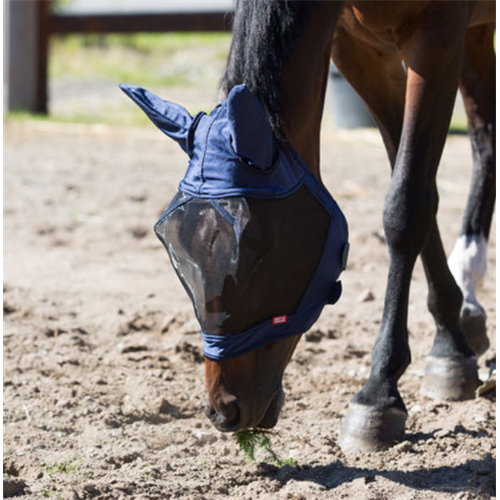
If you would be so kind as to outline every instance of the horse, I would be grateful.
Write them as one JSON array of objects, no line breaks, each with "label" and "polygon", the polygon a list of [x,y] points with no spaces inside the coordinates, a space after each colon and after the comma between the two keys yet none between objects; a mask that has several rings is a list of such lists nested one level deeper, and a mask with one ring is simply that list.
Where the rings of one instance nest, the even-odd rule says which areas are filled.
[{"label": "horse", "polygon": [[[417,254],[421,256],[429,288],[428,307],[436,323],[436,336],[428,358],[422,393],[437,399],[456,401],[474,397],[477,380],[475,356],[485,353],[489,345],[486,329],[486,314],[476,298],[476,286],[486,272],[486,249],[495,200],[495,55],[493,41],[495,26],[495,2],[346,2],[333,37],[332,59],[347,80],[364,100],[381,133],[392,170],[392,179],[384,210],[384,225],[391,257],[388,283],[381,329],[372,353],[372,370],[368,381],[352,400],[340,437],[342,448],[355,450],[388,446],[403,436],[406,410],[397,391],[397,381],[410,361],[406,320],[410,276]],[[436,219],[438,199],[436,174],[451,116],[457,88],[461,90],[467,115],[473,154],[473,172],[471,188],[460,235],[447,262]]]},{"label": "horse", "polygon": [[[388,448],[404,438],[407,411],[398,389],[398,381],[411,361],[407,325],[410,281],[417,256],[422,258],[429,289],[428,306],[437,328],[423,383],[423,392],[432,397],[453,401],[471,398],[478,384],[477,356],[488,348],[485,313],[475,295],[475,284],[485,271],[486,247],[495,199],[495,57],[493,47],[495,3],[487,1],[285,1],[239,0],[236,5],[230,54],[221,87],[229,103],[215,110],[228,114],[227,123],[218,129],[221,136],[230,130],[225,148],[256,172],[262,163],[272,167],[276,151],[294,150],[315,182],[320,185],[320,130],[330,59],[363,99],[380,129],[391,167],[391,181],[382,213],[390,259],[381,328],[372,350],[370,378],[351,400],[340,434],[342,449],[358,451]],[[332,217],[303,186],[285,198],[273,199],[246,196],[186,204],[186,194],[178,194],[161,222],[169,221],[161,237],[192,301],[207,341],[228,347],[231,356],[205,356],[205,379],[208,395],[207,416],[219,430],[233,432],[248,428],[271,428],[277,423],[283,402],[282,377],[303,330],[255,344],[243,351],[231,350],[231,342],[239,342],[241,332],[254,332],[269,317],[275,326],[287,322],[300,307],[302,297],[321,266]],[[448,264],[436,220],[438,197],[436,174],[449,126],[455,97],[459,86],[464,98],[472,144],[474,165],[472,185],[460,236]],[[158,102],[168,119],[151,112],[152,119],[193,158],[193,127],[206,119]],[[148,113],[155,98],[141,94],[136,100]],[[335,251],[346,253],[346,244]]]}]

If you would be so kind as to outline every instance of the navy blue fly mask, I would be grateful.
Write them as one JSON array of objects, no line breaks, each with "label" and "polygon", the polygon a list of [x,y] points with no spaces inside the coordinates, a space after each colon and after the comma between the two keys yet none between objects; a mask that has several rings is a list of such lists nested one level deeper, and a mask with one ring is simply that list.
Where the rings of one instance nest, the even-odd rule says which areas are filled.
[{"label": "navy blue fly mask", "polygon": [[[279,144],[274,137],[263,106],[245,85],[235,86],[224,100],[208,115],[201,112],[192,117],[184,107],[162,99],[143,88],[123,84],[119,87],[140,107],[160,130],[177,142],[189,157],[188,170],[179,185],[179,191],[155,225],[155,232],[166,248],[174,268],[193,303],[204,342],[204,354],[208,359],[218,360],[236,357],[280,339],[305,333],[316,321],[326,304],[333,304],[340,298],[342,288],[338,278],[346,266],[349,246],[347,222],[339,207],[326,189],[314,176],[305,162],[291,146]],[[305,186],[328,215],[330,220],[322,253],[313,275],[294,313],[275,315],[244,330],[222,335],[204,331],[208,320],[223,321],[224,312],[205,310],[203,304],[216,300],[228,278],[234,278],[237,265],[240,239],[252,215],[247,200],[279,200],[291,196]],[[206,214],[208,210],[229,229],[213,253],[219,260],[212,267],[209,281],[200,270],[179,230],[186,214]],[[189,230],[191,235],[196,234],[196,223]],[[215,319],[210,314],[218,315]]]}]

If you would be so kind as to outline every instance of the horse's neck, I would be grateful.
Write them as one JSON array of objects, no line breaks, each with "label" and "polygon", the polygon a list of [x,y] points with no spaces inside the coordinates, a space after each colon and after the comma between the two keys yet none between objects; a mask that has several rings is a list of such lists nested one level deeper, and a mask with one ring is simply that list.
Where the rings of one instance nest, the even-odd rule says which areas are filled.
[{"label": "horse's neck", "polygon": [[319,177],[319,134],[334,26],[343,5],[341,1],[315,1],[301,2],[270,0],[239,0],[237,4],[231,52],[223,82],[223,88],[227,95],[234,85],[245,83],[266,107],[271,125],[279,140],[287,139],[307,162],[314,173]]},{"label": "horse's neck", "polygon": [[320,128],[323,110],[334,27],[342,6],[342,2],[317,2],[316,8],[312,10],[308,27],[293,51],[284,71],[283,80],[283,86],[285,94],[284,115],[284,131],[291,144],[306,161],[315,175],[319,178]]}]

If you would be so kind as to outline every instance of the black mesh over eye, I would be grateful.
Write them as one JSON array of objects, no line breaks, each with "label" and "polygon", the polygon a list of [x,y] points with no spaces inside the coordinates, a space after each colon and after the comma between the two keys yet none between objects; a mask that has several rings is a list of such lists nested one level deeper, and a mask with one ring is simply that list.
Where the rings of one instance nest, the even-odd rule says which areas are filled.
[{"label": "black mesh over eye", "polygon": [[[173,210],[156,228],[156,232],[164,244],[177,274],[193,303],[197,317],[203,329],[205,329],[208,316],[210,324],[221,325],[228,315],[223,306],[223,292],[231,283],[235,283],[239,264],[240,238],[250,218],[250,214],[246,199],[239,197],[225,199],[214,200],[195,198]],[[184,196],[179,192],[171,203],[175,203]]]}]

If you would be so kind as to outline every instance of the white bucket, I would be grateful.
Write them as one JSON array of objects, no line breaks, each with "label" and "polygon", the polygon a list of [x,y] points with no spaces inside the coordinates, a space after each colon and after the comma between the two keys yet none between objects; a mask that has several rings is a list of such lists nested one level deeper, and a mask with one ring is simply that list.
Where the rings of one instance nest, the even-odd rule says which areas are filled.
[{"label": "white bucket", "polygon": [[327,90],[327,107],[334,127],[338,129],[348,129],[374,127],[376,126],[366,106],[356,92],[351,86],[343,77],[333,63],[330,66]]}]

